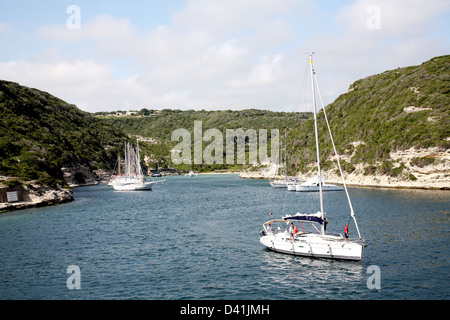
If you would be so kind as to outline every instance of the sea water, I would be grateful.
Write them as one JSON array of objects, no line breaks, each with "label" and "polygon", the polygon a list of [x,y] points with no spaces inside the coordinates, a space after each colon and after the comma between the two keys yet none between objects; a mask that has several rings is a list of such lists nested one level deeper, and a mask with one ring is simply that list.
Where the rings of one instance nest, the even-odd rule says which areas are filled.
[{"label": "sea water", "polygon": [[[450,203],[448,191],[358,188],[348,188],[361,234],[367,244],[360,262],[339,261],[292,256],[269,251],[258,242],[263,222],[288,214],[317,212],[319,208],[318,193],[301,193],[271,188],[267,180],[245,180],[236,175],[199,175],[195,177],[178,176],[168,177],[165,183],[155,185],[153,191],[117,192],[104,184],[74,189],[75,202],[60,205],[0,214],[0,299],[79,299],[224,300],[377,299],[448,299],[450,295],[449,235]],[[343,233],[346,222],[350,224],[350,236],[357,236],[344,192],[325,192],[324,206],[329,222],[327,232]]]}]

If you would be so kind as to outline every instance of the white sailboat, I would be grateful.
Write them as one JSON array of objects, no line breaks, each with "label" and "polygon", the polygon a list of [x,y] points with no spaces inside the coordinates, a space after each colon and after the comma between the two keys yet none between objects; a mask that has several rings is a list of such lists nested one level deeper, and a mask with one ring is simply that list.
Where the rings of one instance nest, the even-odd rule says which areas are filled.
[{"label": "white sailboat", "polygon": [[[281,142],[279,150],[278,149],[277,160],[276,169],[274,173],[274,177],[268,181],[272,188],[286,188],[292,185],[294,185],[298,183],[298,179],[290,177],[288,177],[287,172],[287,160],[286,147],[287,141],[286,130],[285,132],[285,140],[284,145],[283,144],[283,142]],[[284,174],[284,178],[276,178],[277,175],[280,167],[282,167],[284,172],[280,175]],[[284,164],[280,166],[280,161],[282,157],[283,153],[283,146],[284,146]]]},{"label": "white sailboat", "polygon": [[344,191],[344,187],[331,184],[326,184],[325,179],[322,174],[321,177],[317,176],[310,179],[300,184],[296,184],[295,187],[295,191],[302,192],[319,192],[321,187],[322,191]]},{"label": "white sailboat", "polygon": [[198,175],[198,174],[191,170],[192,171],[188,171],[190,172],[184,175],[186,176],[193,177]]},{"label": "white sailboat", "polygon": [[[306,214],[298,212],[295,214],[282,217],[282,219],[266,221],[263,225],[260,241],[264,246],[271,250],[283,253],[295,255],[322,258],[353,260],[361,261],[363,247],[365,246],[358,227],[351,202],[345,182],[339,162],[337,161],[350,209],[350,215],[354,222],[359,238],[358,240],[350,240],[340,234],[326,234],[327,221],[323,206],[323,183],[318,183],[318,190],[320,194],[320,211],[316,213]],[[315,94],[315,76],[312,61],[312,55],[309,55],[309,59],[311,71],[315,129],[316,149],[319,182],[321,180],[321,174],[319,150]],[[274,228],[272,225],[277,223],[288,224],[292,226],[288,230],[282,227]],[[337,160],[339,160],[329,126],[326,119],[334,150]],[[294,230],[294,224],[298,224],[302,231]],[[318,223],[319,228],[315,227]],[[325,120],[326,115],[324,110]]]},{"label": "white sailboat", "polygon": [[[147,180],[142,170],[140,157],[139,146],[138,142],[136,150],[132,147],[130,143],[125,143],[125,159],[124,170],[123,174],[121,174],[114,176],[110,183],[116,191],[131,191],[152,190],[152,186],[157,182],[154,181],[147,181]],[[120,163],[119,166],[120,169]]]},{"label": "white sailboat", "polygon": [[303,182],[299,182],[297,181],[294,183],[287,186],[287,190],[289,191],[308,192],[319,192],[319,181],[321,181],[322,192],[323,191],[344,191],[344,187],[325,183],[326,179],[322,175],[321,179],[317,176]]}]

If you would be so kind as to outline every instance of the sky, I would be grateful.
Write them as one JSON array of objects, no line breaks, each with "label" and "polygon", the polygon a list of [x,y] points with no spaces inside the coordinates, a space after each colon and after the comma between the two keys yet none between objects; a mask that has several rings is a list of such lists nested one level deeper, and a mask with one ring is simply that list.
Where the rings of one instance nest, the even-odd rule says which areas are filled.
[{"label": "sky", "polygon": [[87,112],[151,109],[238,110],[253,108],[277,111],[310,111],[311,104],[307,102],[310,85],[307,53],[314,52],[313,61],[323,103],[327,105],[346,92],[352,83],[361,78],[397,68],[420,64],[436,56],[449,54],[450,22],[450,1],[445,0],[163,0],[138,1],[96,0],[45,0],[41,1],[21,0],[14,1],[0,0],[0,79],[11,81],[48,92]]}]

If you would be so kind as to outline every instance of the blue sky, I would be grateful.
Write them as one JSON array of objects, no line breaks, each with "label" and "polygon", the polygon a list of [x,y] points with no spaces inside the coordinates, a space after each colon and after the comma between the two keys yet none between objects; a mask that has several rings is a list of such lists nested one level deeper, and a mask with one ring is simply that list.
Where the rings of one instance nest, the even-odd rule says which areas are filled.
[{"label": "blue sky", "polygon": [[[0,79],[13,81],[49,92],[86,111],[123,110],[144,108],[213,109],[234,109],[259,108],[277,111],[304,111],[310,108],[307,102],[307,51],[315,51],[315,65],[324,104],[330,103],[347,90],[350,84],[360,78],[399,67],[419,64],[435,56],[449,54],[450,4],[449,0],[343,0],[339,1],[283,0],[231,0],[75,1],[0,1]],[[73,23],[72,12],[66,12],[71,4],[79,8],[80,29],[69,28],[68,21]]]}]

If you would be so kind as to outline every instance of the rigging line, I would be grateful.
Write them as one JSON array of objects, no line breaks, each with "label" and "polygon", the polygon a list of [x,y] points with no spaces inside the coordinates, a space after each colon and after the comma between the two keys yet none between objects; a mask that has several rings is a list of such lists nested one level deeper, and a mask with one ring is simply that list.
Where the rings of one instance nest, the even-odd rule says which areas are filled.
[{"label": "rigging line", "polygon": [[320,212],[320,205],[319,207],[316,195],[319,193],[313,192],[307,192],[308,196],[309,200],[310,199],[313,206],[314,209],[315,207],[315,211],[313,212]]},{"label": "rigging line", "polygon": [[316,84],[318,95],[321,102],[322,108],[324,113],[324,117],[326,121],[327,126],[332,144],[338,166],[343,184],[347,199],[349,204],[351,217],[353,218],[359,237],[361,240],[361,235],[358,226],[354,213],[354,212],[350,197],[348,193],[347,185],[346,185],[339,159],[339,155],[337,152],[335,145],[334,140],[332,136],[331,131],[327,117],[324,104],[321,95],[320,90],[318,84],[317,78],[314,73],[314,77]]}]

